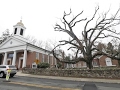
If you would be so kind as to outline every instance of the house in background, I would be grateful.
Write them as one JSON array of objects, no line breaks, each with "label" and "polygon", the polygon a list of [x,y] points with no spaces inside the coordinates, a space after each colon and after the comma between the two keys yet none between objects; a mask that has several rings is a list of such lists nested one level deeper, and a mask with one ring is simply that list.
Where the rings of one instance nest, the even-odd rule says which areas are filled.
[{"label": "house in background", "polygon": [[12,27],[14,27],[13,30],[13,35],[6,40],[6,41],[1,44],[0,45],[0,51],[1,57],[0,55],[1,59],[1,64],[6,65],[6,64],[9,65],[15,65],[19,68],[22,68],[27,67],[32,68],[37,63],[41,62],[45,62],[50,64],[50,67],[53,67],[57,65],[57,61],[56,60],[53,56],[50,51],[46,50],[29,43],[24,37],[25,31],[26,28],[22,22],[22,20],[19,20],[21,21],[17,23],[17,24]]},{"label": "house in background", "polygon": [[[118,64],[118,60],[113,60],[110,58],[106,56],[103,56],[102,54],[102,56],[95,58],[92,62],[93,67],[115,67],[116,66],[117,68]],[[87,66],[86,62],[81,61],[75,64],[64,64],[64,68],[87,68]]]}]

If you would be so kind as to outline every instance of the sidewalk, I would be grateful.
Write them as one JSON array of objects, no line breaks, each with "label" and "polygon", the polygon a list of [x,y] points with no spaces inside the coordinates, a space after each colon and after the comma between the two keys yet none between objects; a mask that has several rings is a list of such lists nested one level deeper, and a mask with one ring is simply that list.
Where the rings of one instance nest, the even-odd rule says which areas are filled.
[{"label": "sidewalk", "polygon": [[39,75],[25,74],[20,71],[18,71],[16,75],[19,76],[25,76],[30,77],[43,78],[53,79],[66,80],[79,81],[85,81],[94,82],[98,82],[111,83],[119,83],[120,85],[120,80],[114,79],[102,79],[88,78],[78,78],[70,77],[66,77],[52,76],[47,76]]}]

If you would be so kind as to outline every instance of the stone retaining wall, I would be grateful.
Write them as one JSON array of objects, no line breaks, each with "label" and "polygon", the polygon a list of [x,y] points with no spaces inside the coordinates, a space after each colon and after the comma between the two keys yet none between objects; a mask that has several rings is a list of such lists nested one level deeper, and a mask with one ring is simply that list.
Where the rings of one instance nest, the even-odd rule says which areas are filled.
[{"label": "stone retaining wall", "polygon": [[120,69],[115,69],[101,70],[87,70],[73,69],[29,69],[31,68],[27,69],[29,68],[25,68],[21,71],[24,73],[30,74],[43,75],[59,76],[72,77],[79,77],[94,78],[120,78]]}]

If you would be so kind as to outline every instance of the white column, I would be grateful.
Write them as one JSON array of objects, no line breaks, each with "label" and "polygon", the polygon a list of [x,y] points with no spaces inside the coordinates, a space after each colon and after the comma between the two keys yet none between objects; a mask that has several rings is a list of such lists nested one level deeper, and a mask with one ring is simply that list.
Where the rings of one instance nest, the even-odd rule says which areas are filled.
[{"label": "white column", "polygon": [[3,63],[3,65],[6,65],[7,63],[7,52],[5,52]]},{"label": "white column", "polygon": [[16,61],[16,51],[14,51],[13,60],[12,61],[12,65],[15,65]]},{"label": "white column", "polygon": [[22,68],[26,67],[26,63],[27,57],[27,50],[25,48],[24,52],[23,63]]}]

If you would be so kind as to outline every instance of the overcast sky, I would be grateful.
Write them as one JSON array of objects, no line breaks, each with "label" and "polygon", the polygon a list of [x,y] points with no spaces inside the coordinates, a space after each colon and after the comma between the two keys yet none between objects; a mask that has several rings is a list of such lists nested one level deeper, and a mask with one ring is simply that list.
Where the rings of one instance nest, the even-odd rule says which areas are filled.
[{"label": "overcast sky", "polygon": [[25,36],[29,35],[34,37],[39,40],[44,40],[51,39],[56,40],[64,38],[66,34],[61,33],[57,32],[54,31],[53,27],[58,21],[59,23],[59,18],[62,18],[63,14],[64,11],[69,12],[70,7],[71,8],[73,12],[73,15],[75,15],[79,13],[83,10],[84,10],[84,14],[88,17],[91,15],[94,10],[95,6],[99,5],[100,7],[100,11],[98,12],[103,12],[109,9],[110,6],[112,12],[114,13],[115,9],[116,11],[120,5],[120,0],[0,0],[0,35],[3,34],[1,33],[7,29],[9,29],[11,34],[13,31],[13,25],[20,21],[21,17],[22,17],[23,24],[24,24],[27,29],[26,30]]}]

